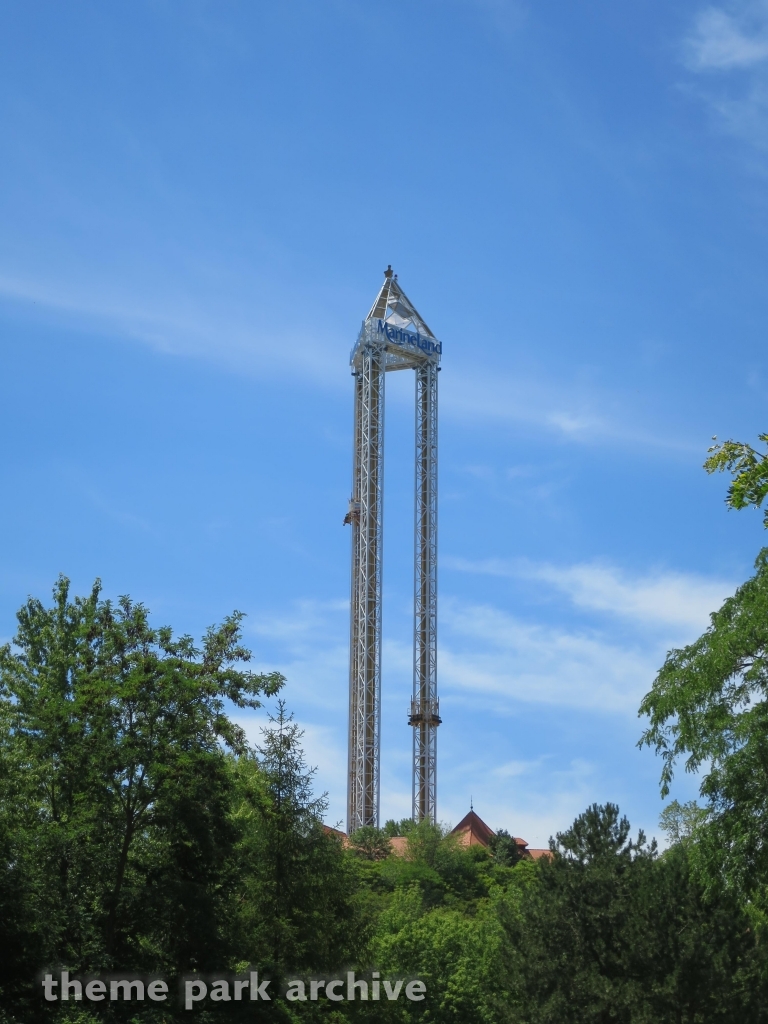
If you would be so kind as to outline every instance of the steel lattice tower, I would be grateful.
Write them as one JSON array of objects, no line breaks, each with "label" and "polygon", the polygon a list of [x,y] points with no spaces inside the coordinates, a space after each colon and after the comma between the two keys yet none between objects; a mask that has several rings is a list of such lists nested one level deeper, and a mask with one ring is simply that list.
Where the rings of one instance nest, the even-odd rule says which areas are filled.
[{"label": "steel lattice tower", "polygon": [[413,693],[408,720],[413,729],[413,819],[436,821],[436,732],[440,723],[436,671],[437,580],[437,380],[442,347],[403,292],[389,267],[383,285],[363,325],[351,356],[355,387],[354,440],[352,497],[345,522],[352,526],[348,784],[347,828],[349,833],[365,825],[379,825],[382,535],[383,491],[384,385],[387,370],[415,369],[416,401],[414,627],[414,662]]}]

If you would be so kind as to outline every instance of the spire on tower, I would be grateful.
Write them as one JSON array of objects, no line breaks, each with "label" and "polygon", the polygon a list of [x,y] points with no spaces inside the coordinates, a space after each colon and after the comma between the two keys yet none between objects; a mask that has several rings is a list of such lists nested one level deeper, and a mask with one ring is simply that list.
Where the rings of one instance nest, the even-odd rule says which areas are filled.
[{"label": "spire on tower", "polygon": [[380,319],[395,327],[421,334],[427,338],[434,339],[434,335],[414,306],[404,293],[390,265],[384,273],[385,280],[373,305],[366,318],[366,322],[375,319]]}]

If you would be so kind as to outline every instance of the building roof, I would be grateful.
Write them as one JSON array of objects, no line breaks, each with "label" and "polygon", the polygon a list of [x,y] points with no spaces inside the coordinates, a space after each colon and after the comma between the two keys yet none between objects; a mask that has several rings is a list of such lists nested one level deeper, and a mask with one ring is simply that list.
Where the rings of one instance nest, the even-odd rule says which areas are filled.
[{"label": "building roof", "polygon": [[340,830],[324,824],[322,825],[323,831],[326,835],[333,835],[340,838],[342,841],[346,841],[348,837],[346,833]]},{"label": "building roof", "polygon": [[[496,834],[472,809],[450,833],[456,835],[460,844],[464,846],[479,845],[487,848],[490,843],[490,839]],[[519,850],[522,859],[537,860],[543,857],[547,858],[551,855],[549,849],[529,849],[526,840],[514,836],[514,841]]]},{"label": "building roof", "polygon": [[471,809],[470,811],[450,833],[456,835],[460,844],[465,846],[476,845],[487,847],[491,838],[496,833]]},{"label": "building roof", "polygon": [[[452,831],[450,835],[456,835],[460,846],[468,846],[477,845],[487,848],[491,839],[496,833],[471,809]],[[514,841],[520,851],[522,859],[533,860],[550,857],[552,852],[548,849],[530,849],[524,839],[515,836]],[[404,836],[390,837],[389,842],[391,854],[402,857],[406,856],[408,848],[408,837]],[[349,846],[349,838],[344,832],[323,824],[324,833],[334,835],[340,839],[344,847]]]},{"label": "building roof", "polygon": [[550,848],[542,849],[537,848],[527,849],[524,852],[524,858],[536,860],[543,858],[550,859],[552,855]]},{"label": "building roof", "polygon": [[407,853],[408,837],[406,836],[398,836],[396,837],[391,837],[389,841],[391,853],[399,856],[403,856]]}]

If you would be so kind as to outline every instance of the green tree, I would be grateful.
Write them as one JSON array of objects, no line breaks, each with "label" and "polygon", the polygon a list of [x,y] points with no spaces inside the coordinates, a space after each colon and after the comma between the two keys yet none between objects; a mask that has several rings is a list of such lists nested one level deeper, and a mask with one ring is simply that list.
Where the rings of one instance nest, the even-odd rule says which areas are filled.
[{"label": "green tree", "polygon": [[486,896],[492,881],[493,860],[485,849],[479,846],[463,847],[444,825],[431,823],[425,820],[408,829],[407,842],[401,854],[366,864],[361,875],[364,884],[381,893],[418,885],[425,906],[434,907],[446,903],[461,904],[468,909],[479,899]]},{"label": "green tree", "polygon": [[[768,453],[760,453],[747,443],[730,440],[709,448],[710,454],[703,466],[708,473],[729,471],[733,478],[727,492],[726,503],[729,507],[737,510],[752,506],[759,509],[768,493]],[[768,434],[760,434],[758,440],[768,444]],[[768,509],[764,517],[764,524],[768,529]]]},{"label": "green tree", "polygon": [[735,885],[746,895],[758,892],[768,881],[768,851],[764,839],[768,823],[768,549],[763,549],[757,559],[755,575],[741,586],[712,617],[709,629],[690,646],[671,651],[639,709],[650,721],[639,742],[653,747],[663,760],[661,783],[663,796],[668,792],[678,759],[684,758],[687,772],[704,771],[700,791],[707,800],[707,819],[699,823],[698,838],[709,837],[709,844],[700,845],[701,854],[711,847],[709,855],[701,863],[710,865],[710,882]]},{"label": "green tree", "polygon": [[706,821],[708,814],[707,808],[701,808],[695,800],[680,804],[676,799],[669,803],[660,816],[659,824],[662,830],[667,836],[671,844],[685,843],[694,839],[700,826]]},{"label": "green tree", "polygon": [[436,867],[438,862],[450,856],[456,846],[455,840],[451,838],[448,828],[441,824],[434,824],[426,819],[413,826],[407,833],[407,857],[414,861],[420,861],[430,867]]},{"label": "green tree", "polygon": [[[498,905],[503,896],[499,891],[493,900],[482,901],[471,915],[455,907],[430,908],[424,901],[419,884],[397,889],[389,906],[381,917],[372,949],[373,963],[387,975],[414,975],[426,983],[428,996],[423,1002],[410,1004],[402,1010],[408,1019],[429,1021],[438,1024],[504,1024],[519,1019],[514,1015],[510,989],[509,951]],[[374,1019],[384,1019],[377,1010]]]},{"label": "green tree", "polygon": [[116,603],[101,599],[98,581],[88,597],[70,599],[68,581],[62,577],[56,584],[51,608],[32,598],[18,612],[18,630],[13,642],[0,649],[0,839],[12,868],[0,895],[15,908],[2,927],[24,931],[15,948],[29,950],[39,964],[60,962],[75,970],[205,968],[222,955],[226,944],[222,923],[227,919],[226,862],[235,839],[228,822],[232,779],[225,748],[242,754],[246,747],[243,732],[225,715],[225,702],[257,709],[264,694],[273,694],[284,684],[280,674],[255,674],[239,667],[250,655],[240,643],[240,615],[236,613],[208,632],[199,651],[189,637],[174,638],[171,629],[151,627],[146,609],[125,596]]},{"label": "green tree", "polygon": [[702,1024],[762,1021],[765,1003],[765,956],[746,915],[728,893],[709,898],[691,868],[689,843],[679,843],[659,858],[654,843],[648,844],[641,832],[631,841],[629,823],[614,804],[593,805],[551,843],[552,859],[537,863],[533,883],[523,890],[519,913],[509,919],[510,942],[519,949],[519,986],[516,990],[521,1019],[534,1024],[620,1024]]},{"label": "green tree", "polygon": [[[733,894],[727,892],[709,893],[703,886],[696,865],[696,845],[691,832],[654,862],[639,888],[634,913],[637,928],[644,928],[645,952],[640,974],[642,991],[641,1004],[651,1020],[658,1022],[715,1022],[749,1024],[765,1021],[768,1000],[765,947],[757,938],[749,917]],[[682,819],[683,828],[693,822],[687,813]]]},{"label": "green tree", "polygon": [[496,864],[503,866],[512,867],[522,859],[522,853],[513,836],[511,836],[507,830],[500,829],[489,839],[489,847],[494,857]]},{"label": "green tree", "polygon": [[399,821],[392,819],[388,819],[385,823],[382,830],[388,836],[392,838],[397,837],[404,837],[408,835],[415,826],[415,824],[411,818],[404,818]]},{"label": "green tree", "polygon": [[352,833],[349,837],[350,849],[357,855],[367,860],[374,861],[380,861],[391,854],[390,837],[385,830],[379,829],[374,826],[363,826]]},{"label": "green tree", "polygon": [[323,827],[322,817],[327,805],[325,795],[316,798],[311,790],[314,771],[307,766],[300,742],[303,734],[281,700],[264,733],[257,756],[241,758],[238,767],[242,804],[238,813],[244,831],[239,850],[241,901],[246,922],[243,944],[249,959],[270,968],[277,978],[289,970],[332,970],[345,960],[353,960],[360,940],[355,900],[355,874],[348,869],[339,836]]},{"label": "green tree", "polygon": [[618,806],[609,803],[603,806],[593,805],[575,820],[571,828],[551,841],[552,858],[539,864],[539,883],[528,891],[515,940],[526,945],[522,965],[522,1003],[530,1008],[532,1020],[544,1024],[633,1020],[632,1008],[637,1002],[638,973],[635,961],[642,959],[645,942],[641,930],[635,928],[634,898],[641,873],[650,867],[655,850],[647,845],[641,832],[633,842],[627,817],[620,817]]},{"label": "green tree", "polygon": [[[696,819],[696,848],[699,864],[710,887],[725,885],[764,905],[768,871],[768,853],[764,839],[768,823],[768,549],[762,549],[755,563],[755,573],[711,617],[711,625],[698,640],[682,649],[671,651],[639,709],[650,721],[639,742],[653,747],[662,756],[661,793],[667,795],[677,761],[684,759],[687,772],[704,771],[700,791],[708,802]],[[768,455],[742,442],[730,440],[711,447],[704,467],[709,473],[728,471],[732,477],[725,501],[730,508],[761,507],[768,492]],[[761,434],[758,440],[768,443],[768,434]]]}]

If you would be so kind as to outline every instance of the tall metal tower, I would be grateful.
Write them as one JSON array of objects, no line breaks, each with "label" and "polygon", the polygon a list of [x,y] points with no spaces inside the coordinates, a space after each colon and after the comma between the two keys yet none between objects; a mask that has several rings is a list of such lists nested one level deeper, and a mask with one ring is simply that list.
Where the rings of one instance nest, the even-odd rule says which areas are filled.
[{"label": "tall metal tower", "polygon": [[348,789],[347,829],[349,833],[365,825],[379,826],[382,546],[384,406],[384,384],[387,371],[414,369],[416,382],[415,485],[414,658],[413,693],[408,721],[413,728],[413,819],[436,821],[436,733],[440,723],[436,671],[437,579],[437,382],[442,347],[406,296],[389,266],[383,286],[362,326],[350,359],[355,380],[354,446],[352,495],[345,520],[352,528]]}]

